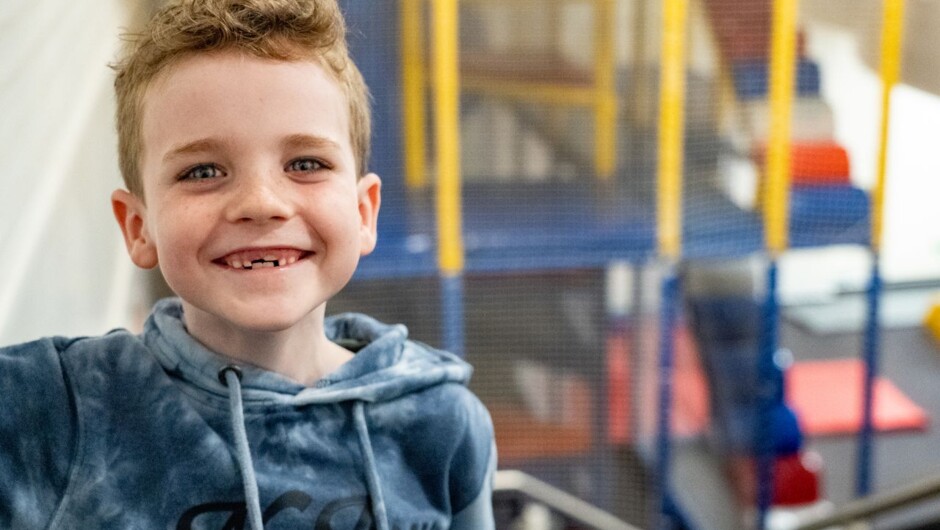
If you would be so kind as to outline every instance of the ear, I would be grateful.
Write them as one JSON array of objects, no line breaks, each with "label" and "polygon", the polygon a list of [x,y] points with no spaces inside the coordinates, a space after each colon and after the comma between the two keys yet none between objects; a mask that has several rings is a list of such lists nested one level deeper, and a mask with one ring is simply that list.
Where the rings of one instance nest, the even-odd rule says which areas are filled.
[{"label": "ear", "polygon": [[145,269],[153,269],[158,263],[156,247],[149,235],[145,222],[146,207],[141,199],[125,190],[119,189],[113,192],[111,198],[113,212],[123,235],[128,253],[132,261],[138,266]]},{"label": "ear", "polygon": [[376,174],[370,173],[360,178],[357,184],[359,211],[361,224],[360,225],[361,255],[367,255],[375,248],[377,237],[377,221],[381,200],[381,180]]}]

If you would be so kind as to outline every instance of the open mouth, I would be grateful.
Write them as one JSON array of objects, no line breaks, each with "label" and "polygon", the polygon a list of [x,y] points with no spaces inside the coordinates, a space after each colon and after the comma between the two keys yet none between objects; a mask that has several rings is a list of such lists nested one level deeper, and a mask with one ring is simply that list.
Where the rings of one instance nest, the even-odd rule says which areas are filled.
[{"label": "open mouth", "polygon": [[291,265],[312,255],[312,252],[286,248],[284,249],[272,249],[250,250],[235,252],[214,260],[215,264],[238,270],[253,270],[267,268],[279,268]]}]

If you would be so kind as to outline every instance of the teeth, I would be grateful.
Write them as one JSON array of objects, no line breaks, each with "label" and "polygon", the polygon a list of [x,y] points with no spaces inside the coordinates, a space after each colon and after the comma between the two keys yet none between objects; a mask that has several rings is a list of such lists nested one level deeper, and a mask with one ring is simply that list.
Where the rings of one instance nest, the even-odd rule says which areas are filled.
[{"label": "teeth", "polygon": [[279,261],[275,259],[276,260],[256,260],[249,263],[241,264],[241,262],[233,262],[232,265],[233,268],[241,268],[247,270],[253,270],[259,268],[270,268],[279,266]]},{"label": "teeth", "polygon": [[283,267],[297,262],[300,257],[294,252],[286,252],[281,255],[274,253],[264,255],[250,261],[246,255],[240,254],[234,254],[227,258],[226,262],[229,267],[240,270],[252,270],[256,268]]}]

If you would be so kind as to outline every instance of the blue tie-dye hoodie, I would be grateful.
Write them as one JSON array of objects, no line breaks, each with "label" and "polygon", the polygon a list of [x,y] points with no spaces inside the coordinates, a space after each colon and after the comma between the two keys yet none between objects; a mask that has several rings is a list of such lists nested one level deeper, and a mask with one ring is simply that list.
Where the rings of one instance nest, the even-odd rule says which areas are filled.
[{"label": "blue tie-dye hoodie", "polygon": [[464,385],[472,372],[467,364],[452,355],[407,340],[405,327],[384,325],[366,316],[348,314],[326,319],[327,335],[337,343],[361,345],[353,358],[312,387],[304,387],[277,374],[246,366],[226,371],[229,362],[200,345],[185,330],[178,300],[158,302],[140,337],[121,330],[96,338],[48,338],[0,350],[0,529],[248,529],[383,530],[492,529],[491,482],[495,461],[492,426],[485,408]]}]

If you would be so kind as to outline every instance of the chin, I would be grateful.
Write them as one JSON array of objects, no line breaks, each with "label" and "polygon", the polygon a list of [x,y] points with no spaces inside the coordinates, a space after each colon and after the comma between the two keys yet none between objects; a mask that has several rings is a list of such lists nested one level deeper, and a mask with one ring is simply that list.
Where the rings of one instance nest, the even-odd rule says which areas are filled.
[{"label": "chin", "polygon": [[291,312],[280,312],[269,311],[252,314],[243,314],[232,317],[229,321],[235,326],[247,331],[272,333],[285,331],[297,326],[304,320],[304,316],[295,311]]},{"label": "chin", "polygon": [[265,333],[273,333],[305,328],[315,323],[318,311],[322,312],[324,301],[320,296],[311,296],[306,293],[292,293],[299,296],[284,296],[272,292],[272,296],[252,295],[233,297],[190,297],[188,305],[194,312],[194,317],[198,315],[199,326],[208,329],[214,329],[216,333],[225,333],[227,328],[230,332]]},{"label": "chin", "polygon": [[315,309],[311,310],[296,303],[276,304],[265,304],[261,303],[256,305],[244,305],[240,307],[214,308],[203,313],[211,320],[215,320],[217,329],[229,329],[236,332],[261,333],[274,333],[287,331],[296,328],[304,327],[315,313]]}]

